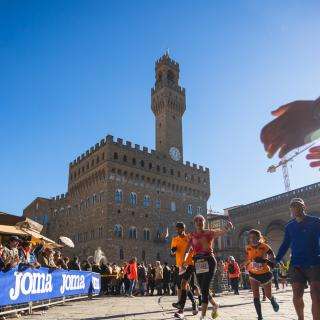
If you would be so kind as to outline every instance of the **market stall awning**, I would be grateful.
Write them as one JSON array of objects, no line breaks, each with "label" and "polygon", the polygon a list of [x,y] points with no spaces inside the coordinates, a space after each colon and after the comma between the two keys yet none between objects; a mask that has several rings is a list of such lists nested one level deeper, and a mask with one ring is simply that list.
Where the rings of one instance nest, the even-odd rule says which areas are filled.
[{"label": "market stall awning", "polygon": [[24,231],[20,229],[15,226],[5,225],[0,225],[0,234],[18,235],[23,236],[28,236],[28,234]]}]

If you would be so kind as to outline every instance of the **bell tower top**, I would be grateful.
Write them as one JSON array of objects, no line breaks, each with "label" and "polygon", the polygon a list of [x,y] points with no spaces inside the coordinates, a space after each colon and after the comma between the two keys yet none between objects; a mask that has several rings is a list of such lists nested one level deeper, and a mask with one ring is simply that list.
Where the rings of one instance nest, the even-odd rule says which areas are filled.
[{"label": "bell tower top", "polygon": [[182,117],[186,109],[185,102],[185,89],[179,85],[179,76],[180,70],[177,62],[170,58],[170,57],[167,51],[161,58],[156,61],[155,66],[155,85],[151,92],[152,99],[151,108],[156,118],[156,150],[166,156],[170,156],[173,161],[183,161],[182,125]]}]

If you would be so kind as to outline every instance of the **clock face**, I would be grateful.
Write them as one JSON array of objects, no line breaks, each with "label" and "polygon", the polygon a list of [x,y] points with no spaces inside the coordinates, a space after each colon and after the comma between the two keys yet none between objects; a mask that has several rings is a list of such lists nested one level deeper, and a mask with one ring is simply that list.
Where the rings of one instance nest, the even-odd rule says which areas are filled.
[{"label": "clock face", "polygon": [[169,153],[171,157],[174,161],[179,161],[181,157],[180,152],[176,147],[171,147],[169,151]]}]

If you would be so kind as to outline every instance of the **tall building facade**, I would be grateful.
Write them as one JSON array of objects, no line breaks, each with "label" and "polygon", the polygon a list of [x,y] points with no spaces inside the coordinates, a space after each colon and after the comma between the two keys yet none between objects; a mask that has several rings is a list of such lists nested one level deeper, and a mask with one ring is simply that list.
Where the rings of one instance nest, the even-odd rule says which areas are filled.
[{"label": "tall building facade", "polygon": [[169,240],[173,234],[176,221],[183,221],[190,227],[194,214],[206,213],[208,199],[210,195],[210,177],[209,168],[183,161],[183,142],[182,125],[183,115],[186,109],[185,89],[179,85],[179,64],[172,60],[166,52],[155,64],[155,84],[151,91],[151,109],[155,116],[156,149],[152,150],[110,135],[103,139],[69,164],[68,192],[50,199],[39,197],[24,209],[24,215],[44,224],[44,231],[47,236],[55,240],[61,235],[69,236],[75,243],[75,248],[67,252],[84,258],[93,253],[100,246],[110,261],[119,262],[135,256],[140,260],[148,262],[156,259],[169,260]]}]

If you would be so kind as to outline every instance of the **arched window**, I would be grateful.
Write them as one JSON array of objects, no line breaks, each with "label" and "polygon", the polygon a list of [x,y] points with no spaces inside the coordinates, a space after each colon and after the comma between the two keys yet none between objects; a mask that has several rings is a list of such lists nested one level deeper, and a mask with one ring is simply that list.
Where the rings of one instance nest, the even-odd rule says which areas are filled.
[{"label": "arched window", "polygon": [[137,194],[133,192],[130,193],[129,201],[132,206],[136,206],[137,204]]},{"label": "arched window", "polygon": [[114,229],[114,233],[115,237],[120,238],[124,237],[123,236],[123,229],[121,225],[115,225]]},{"label": "arched window", "polygon": [[118,153],[116,151],[114,154],[114,159],[117,160],[118,158]]},{"label": "arched window", "polygon": [[126,162],[127,162],[127,156],[125,154],[123,157],[123,161]]},{"label": "arched window", "polygon": [[150,230],[148,229],[144,229],[143,232],[143,238],[145,241],[149,241],[150,239]]},{"label": "arched window", "polygon": [[161,202],[158,198],[156,201],[156,209],[160,209],[161,207]]},{"label": "arched window", "polygon": [[92,200],[92,204],[96,204],[97,200],[97,195],[95,194],[93,194]]},{"label": "arched window", "polygon": [[142,159],[140,162],[141,167],[144,167],[144,161]]},{"label": "arched window", "polygon": [[203,207],[199,206],[197,208],[197,214],[202,214],[202,208]]},{"label": "arched window", "polygon": [[188,204],[187,209],[187,213],[190,215],[192,215],[193,211],[192,204]]},{"label": "arched window", "polygon": [[130,227],[129,230],[129,239],[137,239],[137,231],[136,227]]},{"label": "arched window", "polygon": [[157,233],[157,239],[162,239],[164,231],[164,229],[161,225],[159,228],[158,226]]},{"label": "arched window", "polygon": [[149,195],[145,195],[144,197],[143,204],[144,207],[149,207],[151,203],[151,200]]},{"label": "arched window", "polygon": [[117,189],[115,192],[115,201],[118,205],[119,204],[122,202],[122,191],[121,189]]},{"label": "arched window", "polygon": [[176,210],[176,203],[173,201],[172,200],[170,207],[172,212],[175,212]]},{"label": "arched window", "polygon": [[120,260],[123,260],[124,258],[124,253],[123,248],[120,248],[119,252],[119,256]]}]

